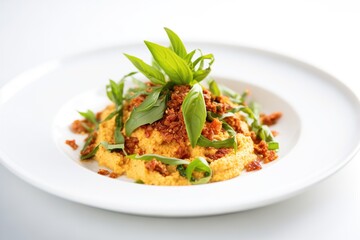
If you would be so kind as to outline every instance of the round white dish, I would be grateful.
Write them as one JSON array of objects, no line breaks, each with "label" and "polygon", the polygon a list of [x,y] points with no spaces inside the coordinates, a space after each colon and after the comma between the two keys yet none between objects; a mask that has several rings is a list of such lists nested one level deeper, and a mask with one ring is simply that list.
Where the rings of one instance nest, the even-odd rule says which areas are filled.
[{"label": "round white dish", "polygon": [[305,63],[273,53],[249,48],[206,43],[190,43],[188,49],[200,48],[206,53],[214,53],[216,60],[213,66],[212,77],[236,90],[241,91],[247,88],[252,91],[252,98],[262,105],[264,112],[283,111],[284,117],[272,128],[280,132],[278,139],[280,146],[279,159],[267,165],[260,171],[245,173],[238,177],[227,181],[203,185],[179,187],[148,186],[134,183],[122,177],[116,180],[96,174],[96,164],[79,162],[77,153],[64,144],[65,139],[75,138],[67,127],[78,117],[76,110],[83,111],[87,109],[100,110],[108,104],[104,88],[109,78],[118,79],[134,69],[121,53],[125,52],[148,60],[150,56],[143,45],[131,45],[105,49],[79,55],[48,63],[21,75],[1,89],[0,110],[0,158],[3,164],[20,177],[32,184],[48,192],[73,201],[100,208],[134,214],[157,216],[201,216],[234,212],[264,206],[293,196],[337,171],[351,159],[359,148],[360,136],[360,104],[356,96],[340,82],[331,76]]}]

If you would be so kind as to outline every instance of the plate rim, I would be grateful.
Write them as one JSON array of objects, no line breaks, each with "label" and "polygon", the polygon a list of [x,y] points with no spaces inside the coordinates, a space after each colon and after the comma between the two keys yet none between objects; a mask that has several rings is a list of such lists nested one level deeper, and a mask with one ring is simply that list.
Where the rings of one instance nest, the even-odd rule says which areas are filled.
[{"label": "plate rim", "polygon": [[[287,199],[304,191],[315,184],[319,183],[338,171],[348,164],[360,150],[360,137],[352,150],[343,160],[319,174],[304,186],[298,187],[279,196],[266,199],[261,202],[263,203],[250,204],[251,206],[236,210],[232,209],[224,210],[217,212],[187,214],[183,215],[179,214],[153,213],[144,213],[133,211],[116,210],[112,207],[107,206],[103,204],[94,204],[87,202],[77,200],[70,196],[64,196],[64,193],[58,192],[45,183],[41,183],[31,178],[20,166],[12,165],[9,157],[0,148],[0,163],[21,179],[42,190],[64,199],[94,207],[138,215],[179,217],[192,216],[202,216],[222,214],[226,213],[242,211],[246,209],[251,209],[267,205]],[[0,88],[0,112],[2,107],[11,96],[6,99],[1,96],[8,91],[14,91],[14,86],[19,86],[14,94],[41,77],[34,75],[34,72],[41,70],[47,70],[45,74],[50,73],[57,68],[68,61],[107,51],[113,51],[119,48],[128,48],[141,45],[137,43],[131,44],[123,44],[110,46],[91,50],[66,56],[57,60],[51,60],[38,65],[24,72],[17,75]],[[343,82],[337,78],[314,65],[298,59],[279,53],[257,48],[238,45],[205,41],[189,41],[188,44],[205,44],[214,46],[220,48],[229,48],[254,52],[257,54],[267,55],[289,61],[293,64],[320,74],[326,76],[328,81],[342,89],[338,90],[343,93],[347,93],[347,99],[351,101],[355,106],[359,106],[358,114],[360,114],[360,98]],[[33,76],[31,80],[24,84],[22,81],[30,76]],[[51,70],[51,66],[57,66]]]}]

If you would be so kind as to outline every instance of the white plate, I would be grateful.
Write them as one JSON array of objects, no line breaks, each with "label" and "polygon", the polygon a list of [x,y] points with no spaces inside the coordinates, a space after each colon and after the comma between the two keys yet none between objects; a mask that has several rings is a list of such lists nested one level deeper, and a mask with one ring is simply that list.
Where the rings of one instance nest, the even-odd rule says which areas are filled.
[{"label": "white plate", "polygon": [[105,209],[134,214],[158,216],[194,216],[220,214],[260,207],[288,198],[327,177],[341,168],[354,156],[359,147],[360,131],[360,104],[355,95],[341,83],[329,75],[302,62],[272,53],[248,48],[206,43],[190,43],[189,49],[201,48],[206,53],[214,53],[216,60],[213,66],[213,75],[220,81],[239,91],[249,88],[253,93],[252,97],[263,105],[264,112],[283,111],[284,117],[272,128],[279,131],[280,156],[278,160],[264,166],[263,170],[255,172],[245,173],[238,177],[227,181],[197,186],[175,187],[150,186],[132,183],[123,178],[115,180],[94,173],[94,164],[81,163],[78,159],[77,154],[64,144],[65,140],[74,137],[67,127],[78,117],[76,110],[99,110],[107,105],[104,88],[109,78],[118,79],[134,69],[121,53],[126,52],[149,60],[149,55],[143,45],[132,45],[100,50],[45,64],[19,76],[1,90],[0,122],[0,156],[3,164],[20,177],[46,191],[69,200]]}]

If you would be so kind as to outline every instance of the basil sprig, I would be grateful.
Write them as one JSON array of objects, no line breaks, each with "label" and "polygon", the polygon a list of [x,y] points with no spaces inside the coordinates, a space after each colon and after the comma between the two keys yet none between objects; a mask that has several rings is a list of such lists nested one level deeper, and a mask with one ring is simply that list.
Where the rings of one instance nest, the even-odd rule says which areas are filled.
[{"label": "basil sprig", "polygon": [[191,61],[197,52],[196,49],[188,53],[183,42],[177,34],[168,28],[164,28],[167,34],[171,44],[170,48],[148,41],[144,41],[153,58],[152,66],[137,57],[126,54],[125,55],[139,71],[153,83],[159,85],[164,85],[168,82],[172,82],[179,85],[194,84],[201,81],[207,77],[211,71],[211,66],[214,61],[214,56],[211,54],[207,54],[203,55],[199,49],[200,55],[195,61]]},{"label": "basil sprig", "polygon": [[[181,175],[186,177],[191,184],[204,184],[209,182],[212,176],[212,171],[207,161],[202,157],[198,157],[194,159],[190,162],[182,159],[167,157],[155,154],[145,154],[140,156],[135,154],[126,156],[131,159],[141,160],[148,161],[155,159],[165,164],[170,165],[178,165],[177,169]],[[205,176],[197,180],[193,176],[193,171],[202,172]],[[183,168],[182,165],[186,165],[186,169]]]},{"label": "basil sprig", "polygon": [[185,124],[188,137],[192,147],[195,147],[201,134],[203,128],[205,124],[206,118],[206,108],[202,88],[199,84],[195,84],[188,93],[185,98],[182,105],[182,110]]}]

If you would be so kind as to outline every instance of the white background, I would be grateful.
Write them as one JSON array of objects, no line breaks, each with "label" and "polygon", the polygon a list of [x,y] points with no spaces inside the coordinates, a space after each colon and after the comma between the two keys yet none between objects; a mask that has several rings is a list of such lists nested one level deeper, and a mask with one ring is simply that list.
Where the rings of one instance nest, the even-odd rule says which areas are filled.
[{"label": "white background", "polygon": [[[96,48],[134,42],[139,43],[145,39],[153,41],[164,40],[166,36],[162,27],[166,26],[174,30],[186,41],[196,40],[238,44],[274,51],[294,57],[319,67],[340,79],[360,97],[360,5],[353,1],[248,1],[194,1],[139,1],[8,1],[0,0],[0,87],[22,72],[46,61]],[[284,202],[254,210],[215,217],[175,219],[133,216],[101,210],[74,203],[55,197],[33,187],[0,166],[0,239],[144,239],[242,239],[360,239],[360,155],[358,155],[342,170],[304,193]],[[333,126],[330,130],[341,131],[341,126]]]}]

